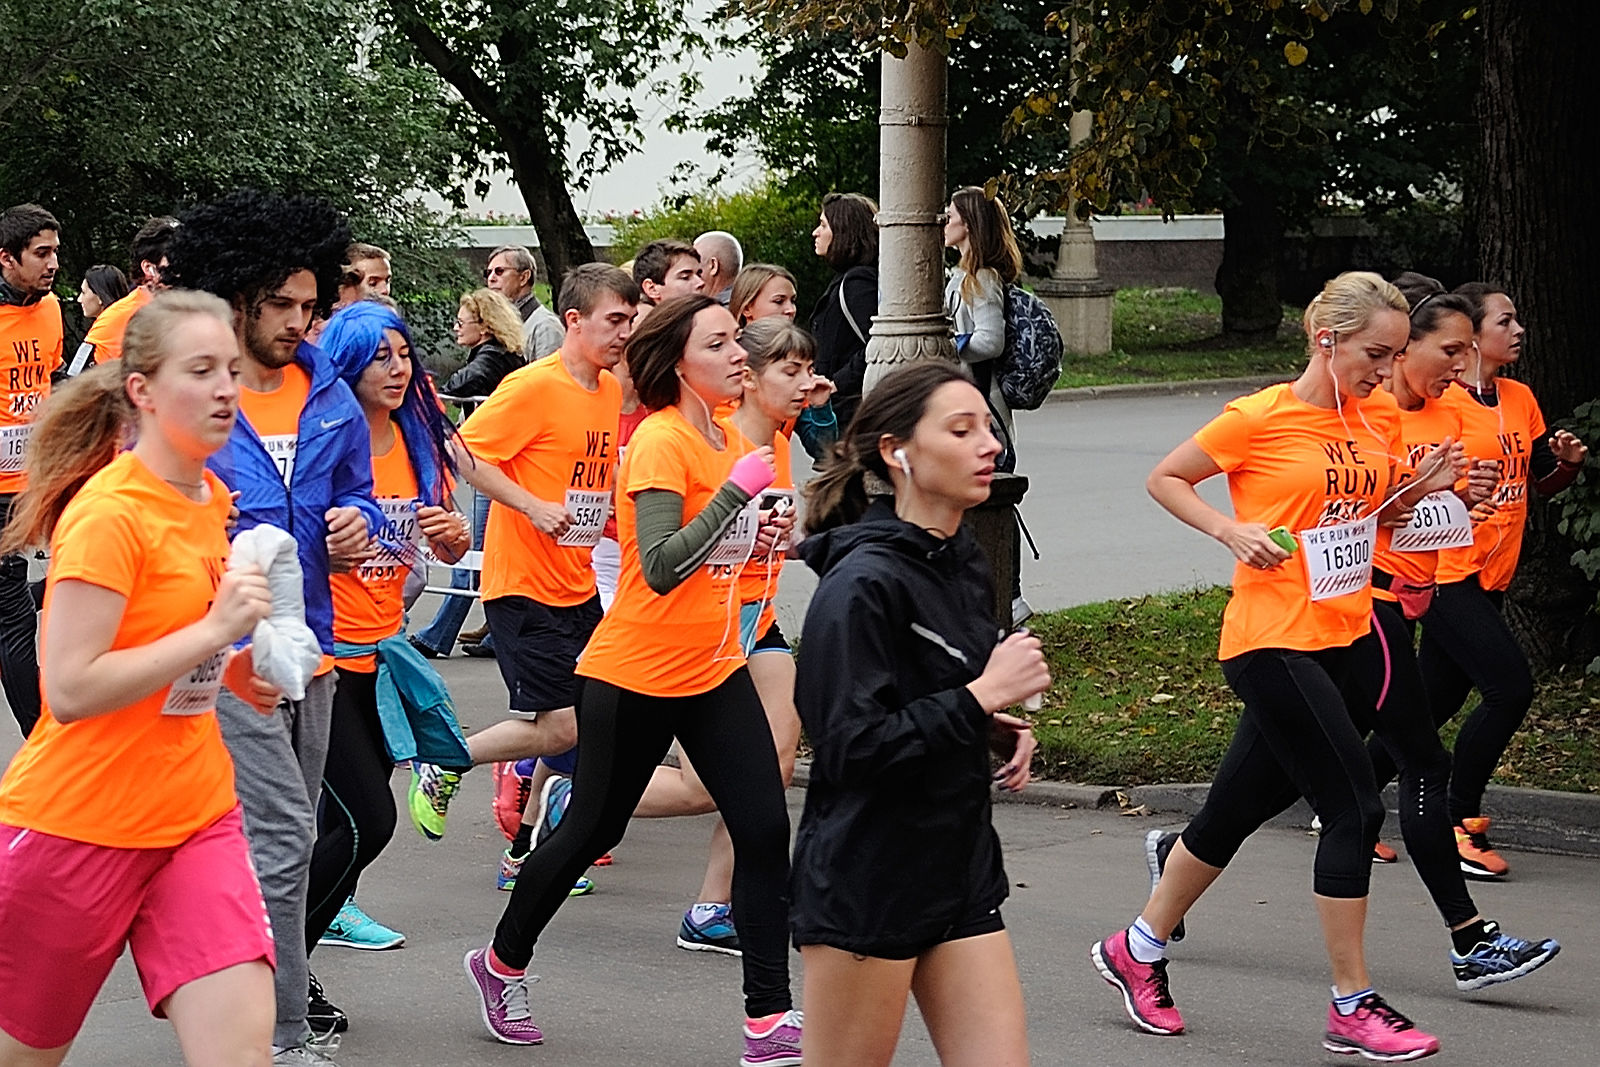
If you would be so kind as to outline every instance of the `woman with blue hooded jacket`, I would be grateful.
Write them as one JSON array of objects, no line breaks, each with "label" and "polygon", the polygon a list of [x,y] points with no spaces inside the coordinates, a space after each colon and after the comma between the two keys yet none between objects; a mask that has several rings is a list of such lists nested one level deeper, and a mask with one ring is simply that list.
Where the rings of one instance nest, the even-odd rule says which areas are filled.
[{"label": "woman with blue hooded jacket", "polygon": [[[378,712],[378,645],[403,629],[405,579],[423,563],[423,546],[446,561],[458,560],[470,544],[470,523],[450,508],[453,468],[445,443],[450,430],[428,376],[417,369],[409,332],[396,312],[375,301],[360,301],[335,312],[321,337],[322,350],[358,400],[370,435],[374,496],[387,521],[367,558],[348,571],[331,575],[337,681],[310,880],[306,932],[308,953],[326,934],[349,939],[364,919],[351,898],[361,873],[390,841],[398,819],[389,783],[394,762]],[[313,984],[313,1028],[344,1030],[343,1019]]]}]

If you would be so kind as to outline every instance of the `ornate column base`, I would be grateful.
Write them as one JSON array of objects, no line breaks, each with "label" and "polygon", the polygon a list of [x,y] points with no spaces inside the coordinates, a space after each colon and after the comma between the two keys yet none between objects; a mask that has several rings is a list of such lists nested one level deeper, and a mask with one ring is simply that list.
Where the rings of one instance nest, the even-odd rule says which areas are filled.
[{"label": "ornate column base", "polygon": [[1112,316],[1115,288],[1097,279],[1072,279],[1052,277],[1039,281],[1035,288],[1036,295],[1045,303],[1056,320],[1066,352],[1079,355],[1104,355],[1112,350]]},{"label": "ornate column base", "polygon": [[940,359],[953,362],[956,358],[949,317],[941,311],[935,314],[909,315],[880,315],[874,318],[866,353],[867,366],[863,391],[870,391],[885,374],[903,364],[919,360]]}]

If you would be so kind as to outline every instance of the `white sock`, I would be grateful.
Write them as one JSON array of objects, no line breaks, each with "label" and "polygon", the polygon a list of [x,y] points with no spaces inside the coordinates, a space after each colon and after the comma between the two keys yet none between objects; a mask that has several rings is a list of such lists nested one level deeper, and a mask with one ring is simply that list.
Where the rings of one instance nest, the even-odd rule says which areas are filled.
[{"label": "white sock", "polygon": [[1128,944],[1130,953],[1136,961],[1145,964],[1152,964],[1165,958],[1167,942],[1156,937],[1141,916],[1128,928]]},{"label": "white sock", "polygon": [[1341,996],[1335,986],[1330,988],[1333,995],[1332,1002],[1337,1012],[1342,1016],[1348,1016],[1353,1014],[1362,999],[1374,993],[1374,989],[1370,986],[1362,990],[1347,995]]},{"label": "white sock", "polygon": [[716,902],[696,902],[691,909],[692,920],[697,923],[704,923],[718,916],[729,906],[725,904]]}]

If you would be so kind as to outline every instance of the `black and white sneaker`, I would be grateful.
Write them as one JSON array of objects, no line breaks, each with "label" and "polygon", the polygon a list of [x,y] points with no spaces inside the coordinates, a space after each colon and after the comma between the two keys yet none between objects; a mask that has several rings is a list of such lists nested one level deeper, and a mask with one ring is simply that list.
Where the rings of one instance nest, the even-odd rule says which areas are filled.
[{"label": "black and white sneaker", "polygon": [[307,1011],[307,1023],[315,1035],[324,1036],[343,1033],[348,1030],[348,1018],[343,1011],[328,1000],[320,982],[314,974],[309,974],[309,981]]},{"label": "black and white sneaker", "polygon": [[1478,943],[1468,955],[1462,956],[1451,950],[1451,960],[1458,990],[1471,991],[1520,978],[1544,965],[1559,953],[1560,945],[1553,938],[1532,942],[1501,933],[1497,924],[1489,920],[1484,924],[1491,939]]},{"label": "black and white sneaker", "polygon": [[[1151,889],[1153,893],[1162,876],[1167,859],[1173,846],[1179,838],[1179,833],[1155,829],[1148,832],[1145,839],[1145,852],[1151,879]],[[1182,941],[1186,935],[1185,921],[1181,918],[1169,936],[1169,941],[1174,942]]]}]

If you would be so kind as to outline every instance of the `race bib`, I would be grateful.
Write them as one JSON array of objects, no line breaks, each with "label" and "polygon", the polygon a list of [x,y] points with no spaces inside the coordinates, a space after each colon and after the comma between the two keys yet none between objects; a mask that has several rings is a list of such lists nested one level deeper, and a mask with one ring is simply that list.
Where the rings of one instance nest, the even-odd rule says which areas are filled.
[{"label": "race bib", "polygon": [[417,498],[405,497],[380,497],[375,500],[387,521],[380,535],[381,545],[377,556],[361,564],[359,570],[363,577],[377,576],[398,563],[411,568],[425,552],[416,514]]},{"label": "race bib", "polygon": [[261,435],[261,442],[278,469],[285,486],[291,486],[296,454],[298,438],[297,434],[281,434],[277,435]]},{"label": "race bib", "polygon": [[736,513],[703,565],[710,567],[741,566],[751,557],[759,528],[758,500],[752,500]]},{"label": "race bib", "polygon": [[611,492],[568,489],[565,494],[564,506],[573,521],[566,531],[556,542],[558,546],[573,547],[593,547],[600,541],[611,506]]},{"label": "race bib", "polygon": [[1376,538],[1377,518],[1375,514],[1366,519],[1305,530],[1298,534],[1306,564],[1310,597],[1312,601],[1324,600],[1358,591],[1370,583],[1373,552]]},{"label": "race bib", "polygon": [[34,427],[30,424],[14,425],[0,427],[0,473],[15,473],[23,470],[28,441],[31,437]]},{"label": "race bib", "polygon": [[1390,548],[1399,552],[1417,552],[1468,547],[1474,543],[1471,516],[1464,502],[1452,491],[1442,490],[1427,495],[1418,502],[1411,520],[1404,526],[1393,530]]},{"label": "race bib", "polygon": [[181,716],[193,716],[213,710],[222,684],[222,677],[229,649],[221,649],[183,677],[172,684],[162,708],[162,715]]}]

